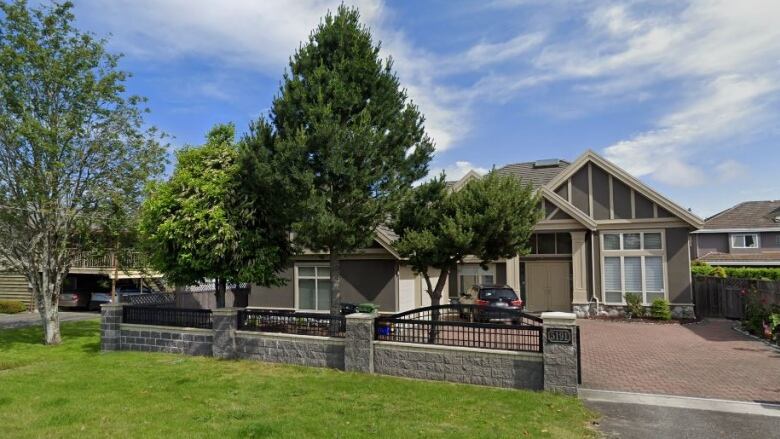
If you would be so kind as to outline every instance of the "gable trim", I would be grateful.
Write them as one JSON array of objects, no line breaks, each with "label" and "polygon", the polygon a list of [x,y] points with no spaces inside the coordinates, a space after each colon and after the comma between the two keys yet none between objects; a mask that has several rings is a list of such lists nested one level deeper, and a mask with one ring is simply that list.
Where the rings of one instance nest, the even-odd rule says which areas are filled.
[{"label": "gable trim", "polygon": [[561,210],[573,218],[578,222],[590,230],[597,230],[597,225],[594,220],[587,216],[554,192],[549,187],[543,186],[539,188],[543,196]]},{"label": "gable trim", "polygon": [[[547,184],[546,188],[553,188],[561,184],[567,180],[587,163],[594,163],[604,169],[610,174],[618,178],[632,190],[638,192],[692,226],[698,229],[702,227],[704,223],[702,219],[663,196],[637,179],[621,168],[600,156],[591,150],[588,150],[580,156]],[[634,202],[632,193],[632,215]]]}]

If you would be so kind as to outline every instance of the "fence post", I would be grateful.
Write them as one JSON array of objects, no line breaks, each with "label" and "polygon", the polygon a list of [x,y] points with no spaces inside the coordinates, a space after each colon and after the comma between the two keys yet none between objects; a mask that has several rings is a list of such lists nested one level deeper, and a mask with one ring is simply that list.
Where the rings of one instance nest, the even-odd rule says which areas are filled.
[{"label": "fence post", "polygon": [[378,313],[374,312],[372,313],[358,313],[350,314],[345,316],[346,323],[345,344],[345,371],[350,371],[368,373],[374,373],[374,323]]},{"label": "fence post", "polygon": [[101,305],[101,351],[117,351],[121,350],[121,334],[120,327],[122,320],[123,308],[123,304],[106,303]]},{"label": "fence post", "polygon": [[234,308],[220,308],[212,310],[212,321],[213,335],[212,354],[214,358],[229,359],[236,358],[236,354],[235,333],[237,329],[238,321],[238,309]]},{"label": "fence post", "polygon": [[541,315],[543,322],[543,336],[544,390],[572,395],[577,395],[578,369],[577,357],[579,348],[576,333],[578,329],[576,323],[576,315],[572,313],[556,312],[546,312]]}]

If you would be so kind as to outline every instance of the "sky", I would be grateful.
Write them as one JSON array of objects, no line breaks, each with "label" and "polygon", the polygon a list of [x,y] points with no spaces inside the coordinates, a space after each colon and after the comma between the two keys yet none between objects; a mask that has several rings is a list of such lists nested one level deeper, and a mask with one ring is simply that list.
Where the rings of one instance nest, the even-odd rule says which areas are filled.
[{"label": "sky", "polygon": [[[572,160],[590,148],[615,163],[670,199],[704,217],[746,200],[780,199],[780,5],[776,0],[643,1],[455,0],[344,1],[359,8],[363,21],[382,44],[382,57],[391,56],[402,85],[426,117],[426,129],[437,145],[430,173],[446,172],[449,179],[456,179],[472,169],[481,172],[510,163],[552,158]],[[188,144],[201,144],[208,129],[216,123],[234,122],[240,132],[268,111],[290,57],[328,10],[338,8],[339,0],[258,1],[254,0],[75,0],[78,26],[108,39],[109,50],[125,54],[119,66],[133,74],[127,89],[149,99],[149,122],[170,135],[173,149]]]}]

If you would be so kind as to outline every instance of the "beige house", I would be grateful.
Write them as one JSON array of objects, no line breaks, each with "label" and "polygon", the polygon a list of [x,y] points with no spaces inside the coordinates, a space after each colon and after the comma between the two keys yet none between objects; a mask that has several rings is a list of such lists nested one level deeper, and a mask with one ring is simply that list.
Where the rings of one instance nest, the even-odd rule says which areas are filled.
[{"label": "beige house", "polygon": [[[453,299],[474,284],[507,284],[522,294],[530,311],[573,311],[581,315],[617,311],[625,305],[624,294],[630,292],[641,294],[646,305],[658,298],[666,298],[671,302],[674,315],[693,315],[690,266],[689,235],[703,225],[701,219],[656,192],[623,170],[589,150],[574,161],[552,160],[513,164],[496,170],[500,173],[515,176],[541,192],[545,217],[537,224],[530,245],[532,254],[491,263],[483,270],[476,259],[467,259],[449,276],[445,290]],[[378,304],[381,312],[396,312],[430,304],[421,278],[413,273],[393,247],[395,237],[391,231],[380,228],[373,246],[346,257],[342,263],[344,302],[372,302]],[[249,306],[316,311],[327,311],[330,296],[327,255],[310,254],[298,258],[285,275],[289,281],[284,287],[271,288],[253,287]],[[480,176],[472,172],[450,186],[455,190]]]}]

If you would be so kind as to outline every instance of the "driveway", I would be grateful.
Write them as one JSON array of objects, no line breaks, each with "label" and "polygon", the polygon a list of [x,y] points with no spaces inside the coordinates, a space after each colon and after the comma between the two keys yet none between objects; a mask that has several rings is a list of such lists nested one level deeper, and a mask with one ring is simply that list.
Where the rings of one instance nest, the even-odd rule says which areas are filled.
[{"label": "driveway", "polygon": [[[11,314],[0,314],[0,329],[5,329],[18,328],[22,327],[40,325],[41,323],[40,315],[35,312],[23,312],[25,313]],[[100,318],[99,312],[70,312],[60,311],[59,314],[60,322],[87,320]]]},{"label": "driveway", "polygon": [[780,404],[780,352],[733,330],[731,321],[714,319],[688,325],[627,323],[584,319],[579,321],[582,333],[582,387],[593,389],[712,398]]}]

